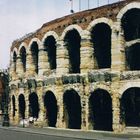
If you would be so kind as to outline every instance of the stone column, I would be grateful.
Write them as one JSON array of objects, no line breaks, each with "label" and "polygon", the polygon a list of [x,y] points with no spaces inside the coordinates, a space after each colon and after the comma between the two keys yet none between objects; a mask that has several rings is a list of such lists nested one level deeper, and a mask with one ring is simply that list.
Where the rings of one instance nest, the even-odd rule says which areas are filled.
[{"label": "stone column", "polygon": [[81,73],[86,73],[94,68],[94,63],[93,52],[94,54],[93,49],[93,44],[92,44],[90,35],[86,34],[83,36],[82,35],[81,44],[80,52],[81,58],[81,63],[80,67],[81,69]]},{"label": "stone column", "polygon": [[[40,110],[39,111],[39,116],[37,120],[38,126],[42,127],[44,125],[45,121],[43,120],[45,120],[44,111],[44,104],[42,96],[43,98],[43,87],[38,87],[37,88],[38,99],[39,107]],[[43,84],[41,85],[43,86]]]},{"label": "stone column", "polygon": [[28,52],[26,59],[27,59],[26,62],[27,60],[26,69],[26,74],[27,78],[29,75],[31,77],[35,75],[35,65],[34,65],[32,56],[31,52]]},{"label": "stone column", "polygon": [[24,73],[23,66],[20,55],[18,55],[17,58],[16,66],[16,70],[18,77],[23,77]]},{"label": "stone column", "polygon": [[56,91],[58,95],[57,98],[58,111],[57,118],[57,122],[56,127],[62,128],[66,128],[66,124],[64,120],[64,109],[63,98],[63,94],[62,87],[57,87]]},{"label": "stone column", "polygon": [[121,123],[120,108],[120,104],[119,95],[116,91],[112,91],[113,95],[112,99],[112,103],[113,117],[113,131],[117,133],[117,132],[121,132],[123,128],[123,127]]},{"label": "stone column", "polygon": [[38,63],[39,67],[39,74],[40,76],[45,75],[49,73],[49,66],[48,57],[47,50],[45,50],[43,45],[42,43],[41,49],[39,51],[39,63],[38,61],[39,65]]},{"label": "stone column", "polygon": [[124,35],[123,31],[119,28],[117,28],[117,23],[116,23],[113,28],[112,31],[112,46],[111,50],[113,51],[111,51],[112,55],[112,67],[111,65],[112,70],[119,71],[121,71],[125,70],[125,44]]},{"label": "stone column", "polygon": [[67,44],[62,41],[64,40],[59,40],[57,46],[57,56],[56,60],[57,58],[56,62],[57,60],[57,65],[56,74],[58,75],[67,74],[69,71],[69,59],[67,47]]},{"label": "stone column", "polygon": [[28,89],[27,90],[27,86],[24,90],[25,92],[25,108],[26,106],[25,111],[25,118],[28,119],[29,117],[29,93],[30,93]]},{"label": "stone column", "polygon": [[14,121],[15,119],[15,124],[18,125],[19,123],[19,108],[18,95],[16,95],[15,98],[15,109],[16,109],[15,114],[15,118]]},{"label": "stone column", "polygon": [[12,61],[10,63],[10,75],[13,81],[16,77],[16,70],[15,72],[16,63]]}]

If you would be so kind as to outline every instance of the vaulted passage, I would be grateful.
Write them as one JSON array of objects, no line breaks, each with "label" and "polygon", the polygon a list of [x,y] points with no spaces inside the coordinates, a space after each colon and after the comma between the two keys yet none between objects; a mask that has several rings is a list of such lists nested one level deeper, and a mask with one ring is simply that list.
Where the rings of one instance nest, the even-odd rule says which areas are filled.
[{"label": "vaulted passage", "polygon": [[46,109],[46,118],[48,121],[48,125],[52,127],[55,127],[56,126],[57,116],[57,101],[54,94],[52,93],[54,92],[48,91],[47,91],[44,97],[44,105]]},{"label": "vaulted passage", "polygon": [[139,62],[140,58],[140,43],[137,43],[127,48],[126,49],[126,59],[129,71],[130,70],[140,70],[140,60]]},{"label": "vaulted passage", "polygon": [[66,34],[66,35],[64,40],[67,48],[68,49],[69,61],[69,73],[80,73],[80,46],[81,38],[78,32],[76,32],[78,31],[74,29],[70,31]]},{"label": "vaulted passage", "polygon": [[95,131],[96,130],[101,130],[108,131],[112,131],[112,100],[108,92],[104,90],[100,89],[97,90],[90,94],[91,95],[89,99],[90,113],[90,117],[92,125]]},{"label": "vaulted passage", "polygon": [[12,112],[12,116],[15,117],[15,113],[16,109],[15,104],[15,96],[13,94],[12,99],[12,106],[13,108]]},{"label": "vaulted passage", "polygon": [[93,28],[91,34],[93,45],[94,51],[95,67],[96,68],[110,68],[111,66],[111,30],[109,26],[107,24],[103,23],[100,23],[98,24],[94,27]]},{"label": "vaulted passage", "polygon": [[140,126],[140,88],[139,88],[133,87],[135,88],[130,88],[126,90],[123,94],[123,95],[121,99],[121,116],[127,127],[128,126]]},{"label": "vaulted passage", "polygon": [[37,118],[38,118],[39,110],[38,96],[36,96],[38,95],[34,92],[30,94],[29,97],[29,113],[30,117]]},{"label": "vaulted passage", "polygon": [[24,119],[25,117],[25,99],[23,94],[20,94],[18,99],[19,101],[19,110],[20,118]]},{"label": "vaulted passage", "polygon": [[52,36],[48,36],[45,40],[44,44],[45,48],[45,52],[46,51],[48,55],[48,59],[50,67],[51,70],[56,69],[56,42],[54,37]]},{"label": "vaulted passage", "polygon": [[124,30],[124,34],[126,42],[127,41],[129,41],[140,38],[140,19],[139,21],[140,17],[140,9],[138,9],[134,8],[134,9],[129,10],[123,15],[122,22],[122,26]]},{"label": "vaulted passage", "polygon": [[33,64],[35,68],[35,72],[38,73],[38,52],[39,54],[38,46],[37,42],[34,41],[31,46],[31,51],[33,62]]},{"label": "vaulted passage", "polygon": [[22,62],[24,73],[26,70],[26,50],[24,46],[23,46],[20,51],[21,62]]},{"label": "vaulted passage", "polygon": [[16,67],[17,55],[15,51],[14,50],[13,57],[14,69],[15,73],[16,71]]},{"label": "vaulted passage", "polygon": [[76,91],[72,89],[73,90],[67,90],[64,94],[63,98],[65,115],[65,121],[68,128],[73,129],[80,129],[81,127],[81,106],[80,97]]}]

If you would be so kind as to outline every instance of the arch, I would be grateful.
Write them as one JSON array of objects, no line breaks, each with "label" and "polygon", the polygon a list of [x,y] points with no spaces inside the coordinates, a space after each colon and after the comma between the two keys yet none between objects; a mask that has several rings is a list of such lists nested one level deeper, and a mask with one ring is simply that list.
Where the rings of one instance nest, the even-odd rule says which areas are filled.
[{"label": "arch", "polygon": [[72,30],[77,30],[77,31],[82,38],[83,34],[83,31],[81,27],[77,25],[71,25],[66,28],[65,29],[62,34],[60,38],[62,39],[60,40],[64,40],[65,37],[68,32]]},{"label": "arch", "polygon": [[96,130],[112,131],[112,118],[113,120],[112,115],[112,100],[110,95],[106,90],[100,89],[98,89],[91,93],[91,94],[89,98],[89,115],[90,121],[92,125],[92,127]]},{"label": "arch", "polygon": [[124,91],[120,101],[121,113],[120,111],[122,123],[125,123],[126,127],[127,126],[135,127],[140,125],[139,115],[140,113],[140,107],[139,109],[140,103],[140,88],[138,87],[131,87]]},{"label": "arch", "polygon": [[57,48],[56,43],[56,38],[55,40],[54,36],[50,35],[51,36],[46,36],[48,37],[44,39],[44,44],[43,42],[44,48],[44,49],[46,53],[48,56],[48,60],[50,67],[51,71],[52,70],[56,69],[56,64],[57,66],[56,61],[56,46]]},{"label": "arch", "polygon": [[26,49],[23,45],[20,49],[20,53],[19,51],[21,61],[22,63],[24,72],[26,72]]},{"label": "arch", "polygon": [[56,39],[56,43],[58,41],[59,37],[55,31],[48,31],[44,36],[42,40],[43,44],[44,43],[46,38],[50,36],[52,36]]},{"label": "arch", "polygon": [[32,38],[27,48],[27,52],[28,54],[31,50],[31,46],[33,42],[36,42],[38,45],[40,47],[42,43],[41,42],[38,38]]},{"label": "arch", "polygon": [[18,55],[18,51],[16,47],[12,50],[11,55],[11,59],[13,59],[13,56],[15,52],[17,56]]},{"label": "arch", "polygon": [[121,22],[121,20],[124,14],[129,10],[135,8],[140,9],[140,3],[138,2],[132,2],[130,3],[121,9],[117,16],[117,20],[120,24]]},{"label": "arch", "polygon": [[38,97],[36,93],[34,92],[32,92],[29,96],[29,116],[34,118],[37,119],[39,114],[39,108]]},{"label": "arch", "polygon": [[81,61],[80,54],[81,41],[81,37],[79,33],[76,29],[71,29],[73,30],[70,30],[66,33],[64,38],[65,46],[68,52],[69,60],[69,73],[80,73],[80,65]]},{"label": "arch", "polygon": [[126,41],[130,41],[135,39],[139,39],[140,37],[140,20],[139,22],[140,16],[140,6],[138,10],[138,8],[134,8],[130,9],[125,13],[124,14],[121,19],[121,26],[124,32],[124,37]]},{"label": "arch", "polygon": [[104,18],[99,18],[94,20],[88,25],[87,30],[87,31],[91,32],[92,30],[97,24],[101,23],[108,24],[106,25],[110,26],[111,30],[113,27],[113,21],[110,19],[103,17]]},{"label": "arch", "polygon": [[15,97],[16,96],[12,95],[12,109],[13,107],[12,113],[12,117],[15,117],[16,107],[15,101]]},{"label": "arch", "polygon": [[25,119],[25,111],[26,107],[25,102],[25,98],[23,94],[20,94],[18,98],[19,106],[19,112],[20,118]]},{"label": "arch", "polygon": [[18,49],[18,53],[19,55],[22,48],[23,47],[25,47],[26,50],[28,47],[28,45],[24,42],[22,42],[19,47]]},{"label": "arch", "polygon": [[31,41],[29,47],[30,45],[29,49],[30,47],[30,51],[32,56],[32,60],[31,60],[35,68],[35,71],[38,75],[38,69],[39,69],[38,65],[39,51],[39,47],[41,43],[39,39],[35,38],[34,37]]},{"label": "arch", "polygon": [[68,128],[73,129],[80,129],[81,127],[81,101],[80,97],[77,92],[73,89],[69,89],[71,90],[66,90],[64,93],[63,97],[64,109],[65,113],[64,111],[65,116],[64,119],[66,124]]},{"label": "arch", "polygon": [[55,96],[53,92],[51,91],[47,91],[44,96],[44,105],[46,109],[46,119],[48,119],[48,126],[53,127],[57,126],[56,125],[57,119],[57,101]]},{"label": "arch", "polygon": [[107,68],[111,68],[111,37],[112,31],[109,25],[103,22],[101,22],[97,24],[92,28],[91,33],[91,38],[94,50],[93,53],[95,64],[95,66],[94,67],[98,69]]}]

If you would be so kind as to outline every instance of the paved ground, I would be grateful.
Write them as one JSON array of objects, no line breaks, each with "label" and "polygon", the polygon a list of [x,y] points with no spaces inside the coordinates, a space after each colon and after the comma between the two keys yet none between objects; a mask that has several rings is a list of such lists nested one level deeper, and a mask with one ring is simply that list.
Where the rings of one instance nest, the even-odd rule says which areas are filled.
[{"label": "paved ground", "polygon": [[65,130],[61,129],[47,128],[30,128],[12,127],[0,127],[0,140],[140,140],[140,134],[130,134],[132,133],[126,134],[115,134],[111,132],[107,132],[87,131],[89,132],[74,130]]}]

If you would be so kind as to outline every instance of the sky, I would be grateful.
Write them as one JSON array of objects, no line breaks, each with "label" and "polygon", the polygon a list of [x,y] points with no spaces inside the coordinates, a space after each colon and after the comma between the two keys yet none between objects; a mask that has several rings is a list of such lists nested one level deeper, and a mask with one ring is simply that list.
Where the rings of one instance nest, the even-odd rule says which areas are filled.
[{"label": "sky", "polygon": [[[9,67],[10,59],[10,48],[12,44],[13,41],[24,36],[26,34],[33,32],[39,28],[45,23],[57,18],[59,18],[63,16],[71,14],[70,12],[71,8],[71,4],[70,0],[0,0],[0,51],[0,69],[5,69]],[[78,12],[80,10],[78,9],[84,10],[88,9],[88,0],[81,0],[81,8],[79,8],[79,0],[73,0],[73,8],[74,12]],[[89,9],[95,8],[95,7],[107,4],[108,0],[89,0]],[[111,3],[115,2],[120,0],[109,0],[110,3]]]}]

